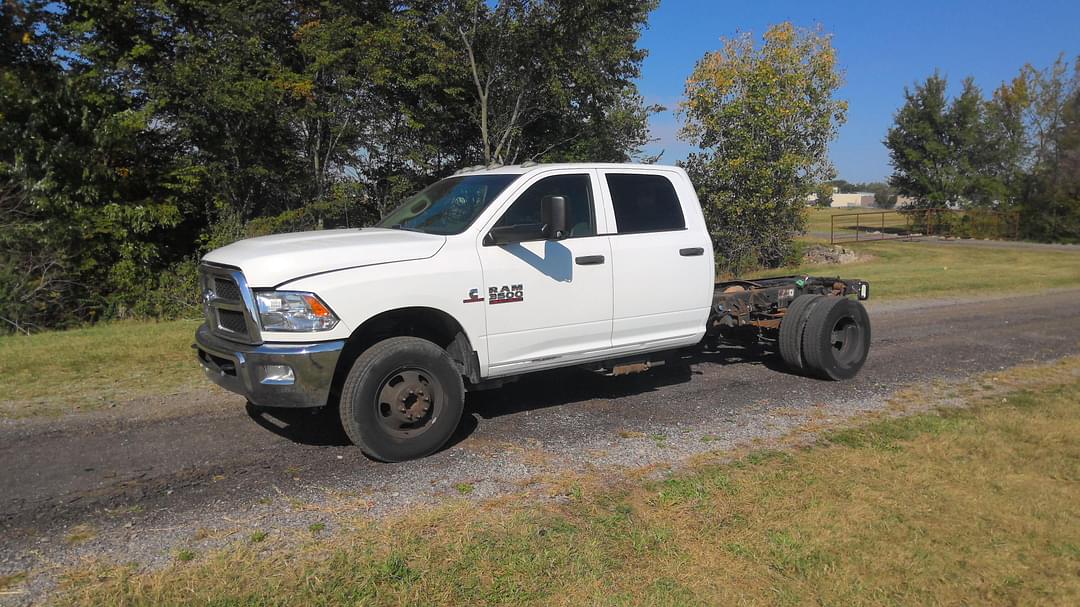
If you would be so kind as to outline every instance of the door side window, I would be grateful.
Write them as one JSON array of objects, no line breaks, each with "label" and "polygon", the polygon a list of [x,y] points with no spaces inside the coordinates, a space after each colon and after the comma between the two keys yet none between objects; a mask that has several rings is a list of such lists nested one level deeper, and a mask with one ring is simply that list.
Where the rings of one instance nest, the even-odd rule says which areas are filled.
[{"label": "door side window", "polygon": [[677,194],[670,180],[660,175],[628,174],[606,174],[606,181],[610,192],[619,234],[679,230],[685,228],[685,221]]},{"label": "door side window", "polygon": [[568,238],[591,236],[596,235],[596,225],[589,174],[575,174],[573,175],[561,175],[544,178],[531,186],[517,199],[498,221],[495,227],[518,225],[537,224],[541,223],[541,201],[548,196],[561,196],[565,198],[568,232]]}]

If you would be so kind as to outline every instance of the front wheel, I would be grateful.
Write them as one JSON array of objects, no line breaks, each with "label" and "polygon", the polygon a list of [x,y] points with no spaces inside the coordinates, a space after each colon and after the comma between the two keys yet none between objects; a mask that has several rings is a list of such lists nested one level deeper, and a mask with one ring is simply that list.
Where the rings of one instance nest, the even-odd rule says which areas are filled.
[{"label": "front wheel", "polygon": [[426,340],[413,337],[395,337],[378,342],[358,357],[348,375],[342,389],[340,412],[342,424],[348,437],[370,457],[387,462],[398,462],[430,455],[446,444],[458,426],[464,406],[464,387],[459,370],[445,350]]}]

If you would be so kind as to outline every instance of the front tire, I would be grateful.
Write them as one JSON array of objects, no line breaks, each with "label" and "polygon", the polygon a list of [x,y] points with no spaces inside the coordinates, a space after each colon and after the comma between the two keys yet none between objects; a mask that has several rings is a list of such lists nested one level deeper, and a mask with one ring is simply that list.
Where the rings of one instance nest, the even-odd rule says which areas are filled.
[{"label": "front tire", "polygon": [[343,385],[340,406],[341,421],[348,438],[370,457],[387,462],[397,462],[424,457],[435,452],[446,444],[458,426],[464,407],[464,386],[459,370],[446,351],[429,341],[413,337],[395,337],[378,342],[360,355],[354,363]]}]

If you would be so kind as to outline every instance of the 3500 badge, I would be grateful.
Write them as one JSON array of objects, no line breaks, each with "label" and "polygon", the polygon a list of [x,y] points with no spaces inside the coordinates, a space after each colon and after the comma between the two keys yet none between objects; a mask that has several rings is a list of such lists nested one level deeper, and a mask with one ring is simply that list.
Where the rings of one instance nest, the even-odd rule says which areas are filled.
[{"label": "3500 badge", "polygon": [[522,302],[524,299],[524,288],[520,283],[515,285],[504,285],[500,287],[489,287],[488,302],[490,305],[507,303]]}]

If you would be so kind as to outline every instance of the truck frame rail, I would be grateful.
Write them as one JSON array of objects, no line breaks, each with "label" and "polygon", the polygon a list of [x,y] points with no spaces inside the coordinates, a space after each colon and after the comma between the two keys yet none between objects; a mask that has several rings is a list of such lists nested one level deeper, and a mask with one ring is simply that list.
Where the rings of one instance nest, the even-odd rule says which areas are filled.
[{"label": "truck frame rail", "polygon": [[755,327],[762,329],[778,329],[790,304],[798,297],[805,294],[840,296],[856,295],[859,300],[869,299],[869,283],[863,280],[801,275],[795,275],[749,280],[743,279],[715,282],[709,333],[720,333],[724,328]]}]

